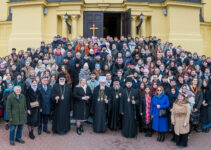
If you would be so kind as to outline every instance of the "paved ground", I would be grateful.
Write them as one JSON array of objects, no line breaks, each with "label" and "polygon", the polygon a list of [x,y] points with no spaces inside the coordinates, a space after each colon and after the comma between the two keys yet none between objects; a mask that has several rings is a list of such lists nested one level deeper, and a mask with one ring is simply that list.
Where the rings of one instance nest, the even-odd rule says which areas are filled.
[{"label": "paved ground", "polygon": [[[171,150],[182,149],[176,147],[174,143],[170,142],[171,135],[168,135],[167,139],[164,143],[160,143],[156,141],[157,135],[154,134],[152,138],[146,138],[142,132],[138,134],[137,138],[131,139],[127,139],[121,136],[121,132],[116,132],[108,131],[103,134],[99,134],[93,133],[91,127],[86,127],[84,132],[82,136],[78,136],[75,131],[75,127],[72,127],[71,131],[67,134],[62,136],[58,135],[54,135],[52,134],[48,135],[44,133],[42,135],[38,136],[36,131],[36,140],[29,140],[27,132],[27,126],[24,126],[23,138],[26,143],[24,144],[14,143],[16,144],[13,148],[9,144],[9,131],[4,130],[4,122],[0,120],[0,150]],[[211,132],[207,134],[203,133],[194,133],[190,136],[188,148],[183,148],[186,150],[211,150]]]}]

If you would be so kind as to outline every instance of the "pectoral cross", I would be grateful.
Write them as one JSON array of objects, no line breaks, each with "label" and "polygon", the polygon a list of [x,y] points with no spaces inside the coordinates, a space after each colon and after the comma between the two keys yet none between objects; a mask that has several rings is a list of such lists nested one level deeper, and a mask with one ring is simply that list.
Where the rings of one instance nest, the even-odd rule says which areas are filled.
[{"label": "pectoral cross", "polygon": [[95,24],[93,24],[93,26],[88,29],[93,30],[93,36],[95,36],[95,30],[98,30],[99,28],[95,26]]}]

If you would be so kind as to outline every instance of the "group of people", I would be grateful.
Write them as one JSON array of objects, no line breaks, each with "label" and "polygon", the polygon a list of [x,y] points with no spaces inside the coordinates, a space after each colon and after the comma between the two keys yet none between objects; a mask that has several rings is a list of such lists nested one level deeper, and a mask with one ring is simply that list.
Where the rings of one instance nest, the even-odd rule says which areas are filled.
[{"label": "group of people", "polygon": [[[166,132],[172,133],[172,140],[177,146],[184,147],[188,146],[188,137],[192,131],[208,133],[211,126],[211,84],[210,80],[211,58],[204,55],[200,56],[196,53],[193,53],[183,50],[181,46],[174,47],[170,42],[163,43],[154,36],[137,38],[134,39],[130,36],[126,37],[122,36],[120,38],[107,36],[106,38],[99,38],[95,37],[89,38],[79,37],[70,41],[66,38],[58,35],[54,37],[53,42],[46,44],[42,41],[40,47],[36,49],[32,47],[25,51],[21,50],[17,53],[14,47],[10,55],[0,59],[0,116],[3,116],[5,123],[5,129],[10,131],[10,144],[15,146],[15,142],[24,143],[22,136],[23,124],[27,124],[30,139],[35,139],[34,128],[37,127],[37,131],[40,136],[43,132],[47,133],[64,134],[68,132],[71,127],[70,120],[76,120],[76,134],[81,135],[84,131],[83,124],[88,122],[93,124],[93,131],[97,133],[103,133],[107,131],[107,128],[114,131],[121,130],[124,137],[131,138],[135,137],[138,131],[144,132],[146,137],[150,137],[156,133],[158,134],[157,141],[164,142]],[[52,120],[52,131],[48,128],[49,120]]]}]

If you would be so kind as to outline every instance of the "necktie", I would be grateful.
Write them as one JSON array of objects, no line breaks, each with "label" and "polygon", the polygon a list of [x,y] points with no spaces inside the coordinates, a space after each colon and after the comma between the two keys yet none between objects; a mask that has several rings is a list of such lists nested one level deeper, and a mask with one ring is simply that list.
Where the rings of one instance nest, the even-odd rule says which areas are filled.
[{"label": "necktie", "polygon": [[45,84],[44,87],[45,93],[47,90],[47,86]]}]

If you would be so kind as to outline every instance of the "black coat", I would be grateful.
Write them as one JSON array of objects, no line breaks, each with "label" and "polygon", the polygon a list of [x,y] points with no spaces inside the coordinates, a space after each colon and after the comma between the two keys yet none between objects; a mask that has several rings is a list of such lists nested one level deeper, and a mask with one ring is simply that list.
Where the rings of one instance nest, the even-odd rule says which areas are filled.
[{"label": "black coat", "polygon": [[[40,110],[42,107],[42,99],[41,101],[42,97],[40,91],[37,89],[34,93],[34,91],[31,87],[27,90],[26,94],[26,98],[27,110],[29,110],[32,112],[30,113],[32,114],[28,115],[27,120],[27,124],[31,126],[38,126],[40,118]],[[39,102],[39,107],[33,108],[31,108],[30,103],[33,102],[34,102],[37,101]]]},{"label": "black coat", "polygon": [[[141,115],[142,121],[142,125],[144,129],[152,129],[152,121],[151,119],[149,124],[146,124],[146,100],[145,95],[142,96],[140,96],[140,97],[139,112],[142,113],[142,117]],[[152,100],[152,97],[151,98]]]},{"label": "black coat", "polygon": [[[202,104],[203,98],[203,92],[201,90],[197,91],[197,93],[195,95],[195,103],[193,107],[194,108],[198,108],[196,109],[200,110]],[[192,89],[191,91],[193,92]],[[190,87],[190,89],[191,89],[191,88]]]},{"label": "black coat", "polygon": [[[93,126],[94,132],[106,132],[107,128],[107,104],[105,102],[105,96],[102,100],[98,100],[99,96],[100,85],[98,85],[94,90],[93,94],[92,111],[94,116],[93,117]],[[109,92],[109,88],[105,86],[104,94],[108,99]]]},{"label": "black coat", "polygon": [[42,103],[42,114],[46,115],[50,115],[51,113],[51,93],[52,89],[50,85],[47,85],[47,91],[45,91],[41,83],[39,86],[40,87],[38,87],[42,97],[41,99]]},{"label": "black coat", "polygon": [[[83,88],[79,86],[77,86],[74,88],[73,95],[73,118],[77,120],[84,120],[88,119],[89,115],[90,104],[91,100],[92,93],[90,88],[88,85],[86,89],[86,94]],[[85,96],[89,96],[90,98],[90,99],[86,101],[85,100],[81,100],[83,99],[81,98]]]},{"label": "black coat", "polygon": [[109,128],[113,130],[117,130],[117,129],[121,128],[121,124],[120,120],[121,122],[120,107],[120,102],[123,91],[122,87],[118,88],[120,89],[116,91],[113,86],[109,89],[110,90],[109,95],[108,112]]},{"label": "black coat", "polygon": [[[138,105],[139,101],[138,91],[132,88],[129,91],[127,88],[123,90],[123,93],[121,97],[120,106],[120,112],[124,114],[122,118],[122,132],[123,136],[128,137],[135,137],[137,134],[137,129],[136,112],[136,105]],[[132,100],[133,96],[136,103],[136,104],[132,104]],[[128,96],[130,99],[129,103],[128,101]],[[130,94],[130,98],[129,96]]]},{"label": "black coat", "polygon": [[210,83],[206,89],[205,88],[204,95],[204,99],[206,104],[207,102],[208,106],[203,106],[202,104],[201,109],[201,122],[204,124],[211,124],[211,93],[210,95],[211,91],[211,85]]}]

